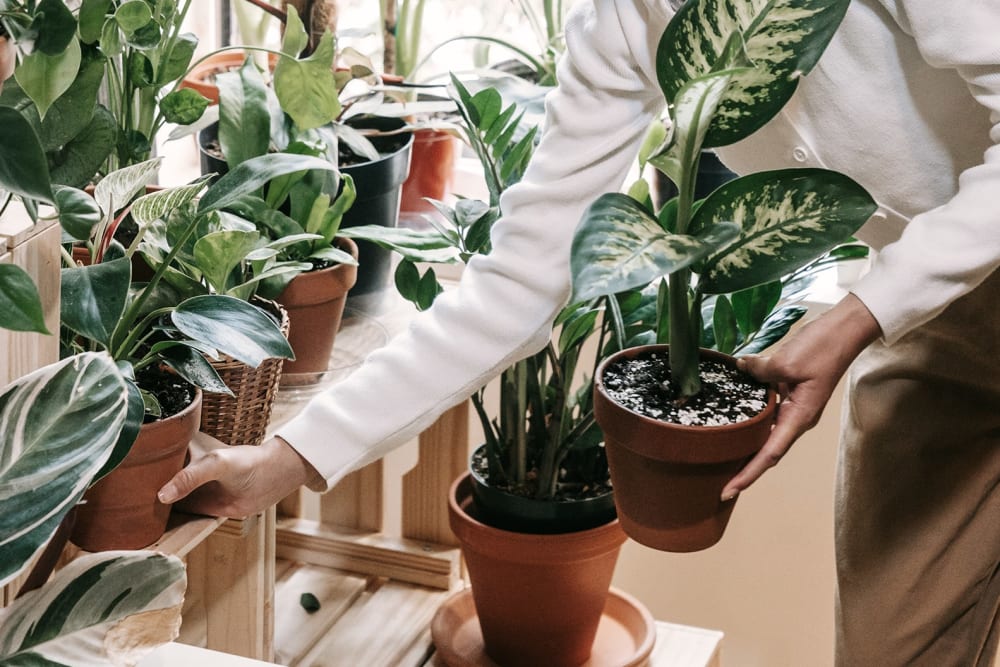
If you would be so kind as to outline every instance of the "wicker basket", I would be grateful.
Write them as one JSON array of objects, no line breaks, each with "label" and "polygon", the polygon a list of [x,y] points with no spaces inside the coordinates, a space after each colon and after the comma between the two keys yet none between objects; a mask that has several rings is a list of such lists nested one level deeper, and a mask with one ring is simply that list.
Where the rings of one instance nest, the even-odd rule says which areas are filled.
[{"label": "wicker basket", "polygon": [[[233,396],[220,393],[204,392],[200,430],[229,445],[260,445],[264,440],[280,378],[283,360],[278,358],[268,359],[255,368],[224,355],[219,361],[209,360],[222,380],[233,392]],[[263,305],[265,309],[276,315],[280,312],[282,333],[287,337],[289,329],[288,313],[279,305],[270,301]]]}]

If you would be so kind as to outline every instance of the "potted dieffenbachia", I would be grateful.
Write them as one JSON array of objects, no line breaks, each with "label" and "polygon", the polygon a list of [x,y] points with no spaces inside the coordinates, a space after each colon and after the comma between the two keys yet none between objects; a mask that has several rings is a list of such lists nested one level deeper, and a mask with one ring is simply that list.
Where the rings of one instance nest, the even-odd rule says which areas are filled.
[{"label": "potted dieffenbachia", "polygon": [[707,347],[735,353],[752,339],[772,341],[788,328],[788,319],[771,313],[781,293],[781,280],[848,239],[877,208],[868,193],[849,177],[826,169],[789,169],[750,174],[724,184],[699,202],[694,199],[694,179],[702,149],[729,145],[749,136],[777,114],[818,60],[846,12],[849,0],[758,0],[734,3],[720,0],[690,0],[679,9],[661,36],[656,60],[658,81],[667,102],[670,131],[648,160],[677,186],[678,194],[655,211],[644,201],[619,193],[604,194],[587,210],[573,240],[572,261],[573,301],[607,298],[658,283],[653,344],[627,348],[605,359],[595,375],[594,413],[604,433],[619,516],[627,533],[641,543],[663,550],[690,551],[709,547],[720,539],[736,500],[720,502],[722,487],[766,441],[775,415],[775,395],[735,370],[735,358]]}]

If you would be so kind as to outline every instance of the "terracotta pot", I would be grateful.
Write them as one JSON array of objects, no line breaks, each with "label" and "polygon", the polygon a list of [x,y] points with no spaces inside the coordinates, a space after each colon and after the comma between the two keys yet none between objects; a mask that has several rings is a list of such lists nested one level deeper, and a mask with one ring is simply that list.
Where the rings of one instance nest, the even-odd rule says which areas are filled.
[{"label": "terracotta pot", "polygon": [[[216,75],[239,68],[245,62],[247,55],[246,51],[234,50],[209,55],[206,59],[194,66],[181,82],[180,87],[193,89],[208,99],[213,104],[217,104],[219,100],[219,93],[218,88],[214,81]],[[273,71],[279,56],[270,52],[268,55],[269,69]]]},{"label": "terracotta pot", "polygon": [[436,210],[424,198],[443,200],[450,191],[453,180],[458,140],[443,130],[419,129],[414,132],[409,176],[403,184],[400,208],[401,214],[419,214]]},{"label": "terracotta pot", "polygon": [[4,81],[12,75],[16,65],[16,50],[14,44],[6,37],[0,37],[0,91],[2,91]]},{"label": "terracotta pot", "polygon": [[506,531],[489,526],[478,519],[473,501],[470,477],[467,473],[453,483],[449,496],[449,520],[451,528],[460,542],[468,569],[474,601],[488,656],[501,665],[510,666],[545,665],[551,667],[570,667],[580,665],[588,660],[607,597],[618,554],[625,537],[617,520],[589,530],[557,534],[529,534]]},{"label": "terracotta pot", "polygon": [[[357,280],[357,266],[339,264],[325,269],[298,274],[276,300],[287,310],[290,323],[288,338],[296,358],[284,361],[282,374],[316,373],[327,370],[337,331],[339,330],[348,292]],[[356,260],[358,256],[358,247],[351,239],[337,238],[334,243],[342,250],[349,252]]]},{"label": "terracotta pot", "polygon": [[156,491],[183,467],[189,444],[197,431],[201,413],[202,393],[197,389],[195,399],[183,411],[165,419],[142,425],[139,435],[128,454],[119,466],[91,487],[83,497],[84,503],[78,506],[75,525],[70,540],[87,552],[123,549],[141,549],[153,543],[164,534],[171,507],[159,502]]},{"label": "terracotta pot", "polygon": [[[653,345],[626,349],[605,359],[595,372],[594,415],[603,432],[619,520],[628,536],[644,545],[664,551],[689,552],[709,548],[721,539],[737,499],[722,503],[720,496],[725,485],[763,445],[769,435],[776,413],[776,397],[769,391],[767,406],[761,413],[746,421],[730,425],[705,427],[679,425],[643,416],[620,405],[609,397],[602,382],[605,369],[620,358],[632,358],[653,351],[665,353],[669,346]],[[734,365],[733,357],[702,349],[702,357]]]}]

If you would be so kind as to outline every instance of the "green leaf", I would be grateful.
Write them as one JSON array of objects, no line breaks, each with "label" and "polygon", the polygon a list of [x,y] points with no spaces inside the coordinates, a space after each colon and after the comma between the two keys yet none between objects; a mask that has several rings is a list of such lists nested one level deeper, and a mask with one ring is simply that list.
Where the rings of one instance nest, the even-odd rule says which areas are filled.
[{"label": "green leaf", "polygon": [[171,314],[171,321],[185,335],[196,341],[208,344],[242,362],[255,368],[268,358],[294,358],[291,348],[275,322],[259,308],[237,298],[221,295],[204,295],[190,298],[180,304]]},{"label": "green leaf", "polygon": [[[105,75],[105,58],[91,56],[83,58],[79,71],[71,86],[52,104],[40,126],[39,134],[46,152],[62,150],[64,146],[83,132],[93,121],[93,117],[97,108],[98,94]],[[110,146],[106,146],[105,155],[110,151]],[[93,176],[96,170],[87,176]]]},{"label": "green leaf", "polygon": [[282,108],[292,119],[297,127],[303,130],[313,129],[334,121],[340,115],[341,107],[332,69],[334,58],[334,39],[332,33],[326,32],[313,52],[307,59],[299,60],[286,56],[281,57],[275,67],[273,86]]},{"label": "green leaf", "polygon": [[768,318],[755,337],[736,351],[736,355],[753,354],[760,353],[785,336],[794,324],[806,314],[807,308],[797,306],[781,308]]},{"label": "green leaf", "polygon": [[134,49],[150,52],[153,52],[161,43],[162,30],[160,24],[153,20],[131,33],[125,33],[126,43]]},{"label": "green leaf", "polygon": [[[132,552],[113,551],[86,555],[76,559],[60,571],[45,586],[18,599],[4,612],[0,640],[0,662],[13,665],[79,665],[84,663],[131,664],[153,648],[169,641],[177,635],[186,581],[184,563],[175,556],[146,551]],[[157,622],[133,626],[143,631],[131,630],[128,619],[139,614],[150,614]],[[129,634],[129,642],[118,648],[111,639],[112,632]]]},{"label": "green leaf", "polygon": [[858,184],[843,174],[822,169],[791,169],[753,174],[725,183],[705,200],[692,221],[692,229],[697,230],[723,221],[736,223],[740,227],[739,238],[719,253],[707,259],[699,285],[706,294],[734,292],[777,279],[801,267],[852,236],[877,208],[870,195]]},{"label": "green leaf", "polygon": [[[102,468],[94,475],[90,483],[92,485],[112,471],[121,463],[131,450],[132,446],[137,438],[145,417],[145,408],[142,395],[132,379],[128,379],[125,383],[127,396],[126,402],[127,406],[125,419],[116,442],[109,457]],[[133,371],[129,365],[128,372]]]},{"label": "green leaf", "polygon": [[[101,468],[109,455],[124,420],[126,408],[124,382],[110,358],[106,354],[86,353],[44,367],[17,380],[6,388],[0,396],[0,502],[4,510],[0,515],[0,586],[15,577],[46,544],[65,514],[79,500],[93,475]],[[13,625],[8,615],[0,625],[5,636],[13,635]]]},{"label": "green leaf", "polygon": [[811,70],[828,44],[847,10],[849,0],[747,0],[743,2],[724,0],[697,0],[686,3],[669,23],[660,40],[657,55],[657,76],[666,99],[671,102],[685,83],[712,70],[728,39],[735,33],[743,34],[748,56],[755,65],[754,69],[735,75],[705,141],[705,147],[723,146],[736,142],[757,130],[781,109],[794,92],[800,78]]},{"label": "green leaf", "polygon": [[270,141],[270,122],[265,83],[252,57],[248,56],[239,71],[219,74],[216,78],[219,94],[220,117],[218,136],[227,164],[231,168],[250,158],[267,154]]},{"label": "green leaf", "polygon": [[198,44],[198,37],[191,33],[182,33],[177,36],[170,51],[161,62],[156,77],[156,84],[163,86],[180,79],[188,70]]},{"label": "green leaf", "polygon": [[132,33],[144,27],[152,21],[153,17],[150,7],[145,0],[127,0],[119,6],[114,15],[114,19],[125,33]]},{"label": "green leaf", "polygon": [[100,50],[108,57],[115,57],[122,53],[124,46],[121,32],[116,21],[112,17],[104,23],[99,43]]},{"label": "green leaf", "polygon": [[430,309],[437,295],[443,292],[443,288],[439,283],[432,267],[427,269],[417,284],[415,304],[420,311]]},{"label": "green leaf", "polygon": [[80,38],[86,43],[91,44],[96,42],[100,39],[106,18],[107,13],[111,6],[111,0],[83,0],[79,13],[79,28]]},{"label": "green leaf", "polygon": [[782,285],[780,280],[775,280],[755,287],[737,292],[732,295],[732,305],[739,329],[744,338],[748,338],[757,331],[778,303],[782,295]]},{"label": "green leaf", "polygon": [[[195,262],[209,284],[217,292],[224,293],[233,286],[229,278],[234,270],[245,260],[247,255],[259,245],[260,235],[257,231],[250,232],[235,230],[228,230],[211,233],[198,239],[194,246],[194,256]],[[239,279],[236,284],[243,281]]]},{"label": "green leaf", "polygon": [[144,162],[119,169],[109,174],[100,180],[95,187],[94,197],[105,216],[110,217],[134,199],[156,176],[163,158],[154,158]]},{"label": "green leaf", "polygon": [[248,159],[230,171],[209,188],[199,202],[199,214],[224,208],[239,201],[241,197],[256,191],[271,179],[285,174],[312,169],[336,170],[336,165],[316,157],[279,153]]},{"label": "green leaf", "polygon": [[686,235],[670,234],[662,229],[653,215],[633,199],[618,193],[601,195],[587,210],[574,236],[571,253],[572,295],[571,302],[583,301],[641,287],[660,277],[689,266],[730,241],[738,234],[735,228],[722,225],[713,233],[700,238]]},{"label": "green leaf", "polygon": [[49,56],[56,56],[62,53],[70,47],[70,42],[75,41],[75,35],[77,27],[77,21],[73,14],[62,0],[41,0],[37,5],[31,27],[38,35],[35,45],[36,50]]},{"label": "green leaf", "polygon": [[394,273],[394,281],[396,289],[402,298],[418,306],[418,289],[421,277],[419,271],[413,262],[403,258],[398,264]]},{"label": "green leaf", "polygon": [[189,184],[148,193],[135,200],[130,210],[132,217],[140,227],[148,225],[157,220],[165,218],[170,212],[181,208],[196,198],[210,180],[210,176],[203,176]]},{"label": "green leaf", "polygon": [[415,262],[444,263],[455,263],[459,256],[451,242],[436,230],[420,230],[398,227],[387,227],[380,225],[360,225],[340,229],[340,237],[369,241],[379,246],[399,253],[402,257]]},{"label": "green leaf", "polygon": [[46,334],[50,333],[45,325],[43,309],[37,289],[29,274],[19,267],[12,264],[0,263],[0,328],[21,331],[30,331]]},{"label": "green leaf", "polygon": [[287,14],[281,47],[281,51],[288,56],[295,58],[307,47],[309,38],[303,23],[294,6],[287,8]]},{"label": "green leaf", "polygon": [[63,325],[75,332],[99,343],[106,349],[110,346],[112,336],[124,311],[131,277],[131,262],[127,257],[103,263],[62,269],[61,274],[61,320]]},{"label": "green leaf", "polygon": [[100,167],[114,148],[118,130],[114,117],[104,106],[97,106],[94,111],[87,126],[57,151],[50,154],[51,174],[52,182],[80,188],[92,183]]},{"label": "green leaf", "polygon": [[215,393],[222,393],[232,396],[233,392],[223,381],[216,370],[203,354],[185,341],[170,341],[154,345],[153,351],[161,355],[164,362],[186,380],[204,391]]},{"label": "green leaf", "polygon": [[189,125],[199,120],[210,104],[209,100],[196,91],[190,88],[184,88],[170,92],[160,100],[160,107],[164,117],[167,122],[183,125]]},{"label": "green leaf", "polygon": [[4,159],[0,161],[0,187],[25,198],[40,200],[51,203],[54,199],[50,184],[47,163],[39,138],[28,121],[14,109],[0,106],[0,146],[4,146]]},{"label": "green leaf", "polygon": [[712,324],[715,342],[715,349],[725,354],[731,354],[736,347],[738,330],[737,320],[732,303],[724,295],[720,295],[715,302]]},{"label": "green leaf", "polygon": [[100,222],[101,212],[94,198],[84,191],[64,186],[56,186],[55,191],[55,201],[61,226],[72,238],[82,241],[88,241],[94,226]]},{"label": "green leaf", "polygon": [[65,49],[55,55],[48,55],[40,51],[36,51],[25,57],[15,71],[15,79],[24,91],[36,105],[40,118],[44,119],[48,109],[57,98],[69,89],[78,73],[81,62],[81,48],[77,40],[71,40]]}]

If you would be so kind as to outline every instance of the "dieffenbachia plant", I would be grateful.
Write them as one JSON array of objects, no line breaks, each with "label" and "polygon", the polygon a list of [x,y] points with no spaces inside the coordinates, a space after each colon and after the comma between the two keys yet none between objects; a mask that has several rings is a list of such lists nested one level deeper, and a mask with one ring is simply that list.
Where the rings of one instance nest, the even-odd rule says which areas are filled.
[{"label": "dieffenbachia plant", "polygon": [[738,320],[733,304],[745,305],[759,296],[754,291],[772,292],[774,284],[849,238],[877,208],[866,190],[846,176],[826,169],[789,169],[752,174],[726,183],[702,201],[694,201],[695,178],[702,149],[729,145],[754,133],[783,108],[801,79],[815,65],[846,12],[850,0],[689,0],[680,8],[660,38],[656,60],[658,81],[667,102],[670,121],[667,137],[648,160],[675,183],[679,194],[656,211],[631,196],[615,193],[601,195],[586,212],[573,240],[571,265],[574,302],[606,297],[643,287],[667,277],[668,288],[658,302],[658,340],[670,343],[671,378],[681,399],[699,393],[698,349],[703,339],[702,311],[706,298],[714,297],[714,317],[720,330]]},{"label": "dieffenbachia plant", "polygon": [[[90,483],[108,469],[126,417],[126,387],[119,372],[107,354],[86,353],[60,361],[22,377],[0,392],[0,502],[5,510],[0,515],[0,585],[6,585],[24,572],[51,539],[64,517],[80,499]],[[184,566],[178,558],[147,552],[109,552],[83,557],[66,566],[41,588],[24,595],[0,612],[0,664],[90,665],[123,664],[126,658],[137,659],[143,652],[176,636],[185,583]]]}]

